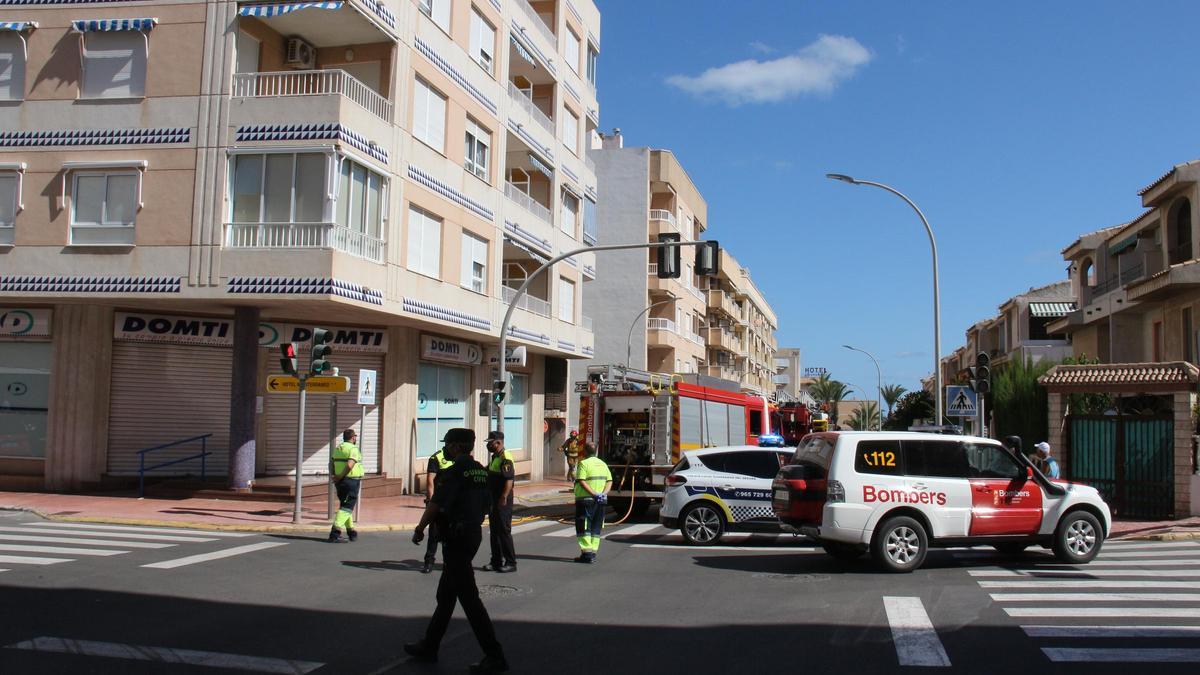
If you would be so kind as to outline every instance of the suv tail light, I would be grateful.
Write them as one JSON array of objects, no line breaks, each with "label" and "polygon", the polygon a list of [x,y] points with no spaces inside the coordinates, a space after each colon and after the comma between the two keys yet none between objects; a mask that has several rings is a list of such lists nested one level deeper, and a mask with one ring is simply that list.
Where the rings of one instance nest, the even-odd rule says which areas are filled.
[{"label": "suv tail light", "polygon": [[826,503],[844,503],[846,498],[845,488],[839,481],[830,479],[827,484],[827,494]]},{"label": "suv tail light", "polygon": [[687,478],[681,475],[674,474],[670,474],[665,479],[667,485],[681,485],[687,482]]}]

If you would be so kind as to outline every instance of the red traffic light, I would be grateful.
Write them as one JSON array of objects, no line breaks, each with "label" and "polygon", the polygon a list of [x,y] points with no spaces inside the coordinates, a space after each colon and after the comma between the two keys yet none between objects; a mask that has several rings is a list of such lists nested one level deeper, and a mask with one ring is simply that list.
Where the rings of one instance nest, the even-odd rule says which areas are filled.
[{"label": "red traffic light", "polygon": [[296,347],[294,343],[284,343],[281,347],[281,353],[284,358],[296,358],[297,354]]}]

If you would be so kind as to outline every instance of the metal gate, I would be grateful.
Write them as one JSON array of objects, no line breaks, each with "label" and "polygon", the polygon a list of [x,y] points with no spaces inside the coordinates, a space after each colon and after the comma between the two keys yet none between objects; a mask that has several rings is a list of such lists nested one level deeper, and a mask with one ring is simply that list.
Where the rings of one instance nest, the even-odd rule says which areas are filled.
[{"label": "metal gate", "polygon": [[1068,424],[1068,443],[1070,450],[1067,473],[1068,478],[1097,488],[1116,516],[1127,518],[1174,518],[1173,418],[1166,416],[1097,416],[1071,415]]}]

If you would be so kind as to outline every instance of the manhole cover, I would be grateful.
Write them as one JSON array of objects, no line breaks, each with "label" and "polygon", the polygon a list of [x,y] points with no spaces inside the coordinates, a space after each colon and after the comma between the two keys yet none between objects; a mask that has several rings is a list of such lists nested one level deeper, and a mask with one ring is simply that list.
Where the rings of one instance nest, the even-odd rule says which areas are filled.
[{"label": "manhole cover", "polygon": [[478,587],[479,593],[481,597],[506,597],[528,593],[528,589],[505,585],[485,584]]},{"label": "manhole cover", "polygon": [[780,581],[807,583],[827,581],[831,578],[827,575],[803,574],[765,573],[756,573],[752,577]]}]

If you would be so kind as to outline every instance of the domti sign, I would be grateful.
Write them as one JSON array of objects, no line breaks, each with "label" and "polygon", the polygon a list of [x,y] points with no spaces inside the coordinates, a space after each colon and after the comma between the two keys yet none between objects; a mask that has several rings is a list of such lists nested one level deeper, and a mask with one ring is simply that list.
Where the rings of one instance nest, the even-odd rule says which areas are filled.
[{"label": "domti sign", "polygon": [[421,340],[421,359],[466,365],[479,365],[482,360],[482,352],[479,346],[475,344],[427,335],[422,335]]},{"label": "domti sign", "polygon": [[[117,313],[114,322],[114,339],[130,341],[232,347],[234,331],[233,318],[205,318],[133,313]],[[347,327],[329,327],[333,335],[332,345],[340,352],[383,353],[387,352],[387,330]],[[312,339],[312,327],[292,324],[260,322],[258,341],[260,347],[271,347],[282,342],[307,343]]]}]

